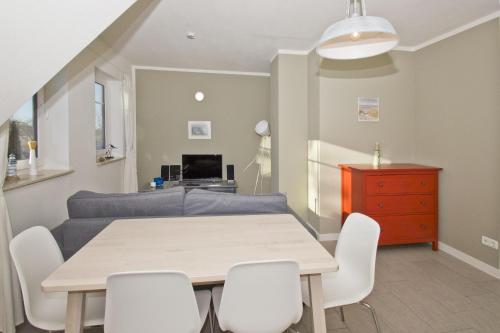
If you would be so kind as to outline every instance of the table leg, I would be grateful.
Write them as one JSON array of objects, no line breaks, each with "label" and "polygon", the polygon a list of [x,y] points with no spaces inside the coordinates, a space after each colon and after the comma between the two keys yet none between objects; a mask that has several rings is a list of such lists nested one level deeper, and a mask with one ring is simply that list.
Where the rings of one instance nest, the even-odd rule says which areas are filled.
[{"label": "table leg", "polygon": [[69,292],[68,295],[66,315],[65,333],[81,333],[83,332],[85,312],[85,302],[86,298],[84,292]]},{"label": "table leg", "polygon": [[326,333],[326,322],[325,315],[323,294],[322,281],[321,274],[308,275],[309,285],[309,292],[311,300],[312,320],[314,333]]}]

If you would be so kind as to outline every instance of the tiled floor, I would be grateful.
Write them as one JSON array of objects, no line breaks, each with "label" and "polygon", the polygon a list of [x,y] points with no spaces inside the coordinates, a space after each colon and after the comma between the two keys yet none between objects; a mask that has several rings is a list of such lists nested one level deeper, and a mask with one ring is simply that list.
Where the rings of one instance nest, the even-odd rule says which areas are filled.
[{"label": "tiled floor", "polygon": [[[411,333],[444,332],[471,333],[475,332],[500,333],[500,281],[442,252],[433,252],[428,245],[413,245],[381,248],[378,253],[375,288],[372,294],[367,298],[367,302],[374,306],[381,324],[383,333],[407,332]],[[360,306],[352,305],[345,308],[346,324],[342,322],[336,309],[331,309],[326,311],[328,333],[365,333],[376,332],[369,312]],[[310,332],[309,312],[306,307],[302,321],[297,326],[297,330],[302,333]],[[40,332],[24,324],[18,332],[29,333]],[[326,243],[325,245],[333,254],[334,243]],[[86,330],[86,333],[101,333],[102,329]]]}]

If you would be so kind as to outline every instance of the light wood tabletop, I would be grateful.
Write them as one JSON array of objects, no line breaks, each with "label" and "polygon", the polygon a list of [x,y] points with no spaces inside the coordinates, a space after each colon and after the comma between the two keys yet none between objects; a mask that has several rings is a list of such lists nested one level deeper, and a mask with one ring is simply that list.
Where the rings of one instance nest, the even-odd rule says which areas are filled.
[{"label": "light wood tabletop", "polygon": [[290,259],[298,262],[301,275],[308,277],[310,284],[315,332],[326,332],[322,296],[321,273],[338,270],[338,265],[334,258],[307,231],[293,215],[287,214],[267,215],[212,216],[116,220],[112,223],[42,282],[42,289],[46,292],[68,292],[67,332],[80,332],[85,300],[85,292],[105,290],[107,277],[113,273],[131,271],[174,270],[185,272],[195,285],[222,283],[230,267],[239,262],[267,260]]}]

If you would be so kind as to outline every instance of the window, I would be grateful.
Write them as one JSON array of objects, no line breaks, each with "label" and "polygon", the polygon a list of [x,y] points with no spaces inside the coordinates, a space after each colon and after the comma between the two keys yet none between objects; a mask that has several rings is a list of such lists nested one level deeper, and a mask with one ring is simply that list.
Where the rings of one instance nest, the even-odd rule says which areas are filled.
[{"label": "window", "polygon": [[14,114],[10,119],[10,126],[9,139],[8,154],[14,153],[18,161],[29,159],[29,152],[28,141],[38,139],[37,122],[38,122],[37,115],[37,96],[36,94],[17,111]]},{"label": "window", "polygon": [[94,86],[95,118],[96,154],[96,161],[100,162],[106,158],[106,149],[110,145],[114,146],[113,150],[108,152],[112,154],[108,157],[123,156],[124,150],[124,123],[123,90],[123,82],[119,79],[98,68],[95,68]]},{"label": "window", "polygon": [[105,86],[95,81],[95,119],[96,141],[96,150],[102,150],[106,148],[105,113]]}]

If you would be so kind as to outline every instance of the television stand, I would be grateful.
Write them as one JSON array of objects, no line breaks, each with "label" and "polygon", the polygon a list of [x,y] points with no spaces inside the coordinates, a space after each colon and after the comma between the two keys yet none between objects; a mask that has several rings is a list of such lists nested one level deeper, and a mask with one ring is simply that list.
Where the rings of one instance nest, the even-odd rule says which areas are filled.
[{"label": "television stand", "polygon": [[185,180],[179,182],[176,184],[172,184],[172,186],[184,186],[187,192],[193,189],[201,189],[216,192],[232,193],[236,193],[238,187],[236,182],[229,182],[226,180],[215,181],[213,180]]}]

